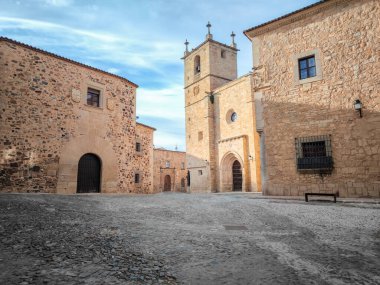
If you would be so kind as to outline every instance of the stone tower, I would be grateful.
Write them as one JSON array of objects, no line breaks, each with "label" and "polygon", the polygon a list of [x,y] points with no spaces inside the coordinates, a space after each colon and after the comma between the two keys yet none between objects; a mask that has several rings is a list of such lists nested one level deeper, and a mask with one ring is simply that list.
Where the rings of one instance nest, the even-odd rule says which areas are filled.
[{"label": "stone tower", "polygon": [[187,166],[190,176],[190,192],[217,192],[217,148],[215,138],[216,125],[215,121],[217,110],[215,110],[213,90],[237,78],[237,50],[233,39],[235,35],[232,33],[232,42],[230,46],[221,43],[214,40],[210,32],[211,24],[207,24],[208,31],[205,41],[195,48],[190,51],[188,49],[188,41],[185,42],[186,48],[183,59],[184,63],[185,103],[186,125],[186,140]]}]

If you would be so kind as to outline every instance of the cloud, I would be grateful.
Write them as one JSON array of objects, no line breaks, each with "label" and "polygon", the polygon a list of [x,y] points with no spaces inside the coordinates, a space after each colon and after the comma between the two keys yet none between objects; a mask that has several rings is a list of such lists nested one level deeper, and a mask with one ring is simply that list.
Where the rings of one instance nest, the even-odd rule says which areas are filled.
[{"label": "cloud", "polygon": [[15,30],[19,30],[44,33],[45,36],[33,39],[40,44],[38,46],[43,48],[44,43],[51,45],[52,39],[56,39],[57,44],[57,48],[62,49],[63,43],[71,47],[75,47],[79,50],[85,50],[85,61],[104,61],[111,62],[134,68],[142,68],[151,70],[161,75],[165,73],[158,65],[165,64],[178,64],[178,55],[181,51],[175,49],[176,43],[170,42],[161,42],[157,41],[152,43],[148,40],[136,38],[128,38],[110,33],[106,33],[99,31],[95,32],[83,29],[79,29],[48,22],[21,18],[7,17],[0,17],[0,31]]},{"label": "cloud", "polygon": [[140,117],[144,117],[144,116],[176,121],[179,120],[183,121],[185,116],[184,112],[184,108],[183,85],[173,84],[172,85],[162,89],[153,89],[139,88],[137,92],[137,115]]},{"label": "cloud", "polygon": [[72,0],[44,0],[43,2],[48,5],[58,7],[66,7],[71,5],[72,4]]},{"label": "cloud", "polygon": [[116,68],[110,67],[112,68],[108,68],[106,71],[113,74],[117,74],[120,73],[120,70]]}]

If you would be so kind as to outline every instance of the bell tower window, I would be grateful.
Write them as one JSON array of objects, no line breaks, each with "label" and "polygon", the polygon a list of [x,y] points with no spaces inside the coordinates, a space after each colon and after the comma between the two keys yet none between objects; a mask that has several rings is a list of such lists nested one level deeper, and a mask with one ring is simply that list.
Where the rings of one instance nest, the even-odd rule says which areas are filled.
[{"label": "bell tower window", "polygon": [[200,56],[198,54],[196,57],[195,55],[194,62],[194,74],[199,74],[201,70],[200,60]]}]

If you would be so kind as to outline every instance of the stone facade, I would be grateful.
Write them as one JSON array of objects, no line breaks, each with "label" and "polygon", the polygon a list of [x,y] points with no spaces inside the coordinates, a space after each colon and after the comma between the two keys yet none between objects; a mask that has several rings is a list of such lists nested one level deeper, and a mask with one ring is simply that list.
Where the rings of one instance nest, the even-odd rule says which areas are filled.
[{"label": "stone facade", "polygon": [[[0,38],[0,104],[1,108],[0,119],[0,192],[36,192],[59,193],[76,193],[77,187],[78,163],[82,156],[89,153],[97,156],[100,161],[100,193],[129,192],[148,193],[153,192],[153,128],[136,123],[136,91],[137,85],[123,78],[5,38]],[[99,107],[87,106],[87,97],[88,87],[100,91]],[[142,149],[141,153],[136,153],[136,140],[141,143]],[[135,173],[140,175],[139,183],[135,183]]]},{"label": "stone facade", "polygon": [[154,191],[155,193],[167,191],[178,192],[187,192],[187,180],[186,157],[186,152],[168,150],[161,148],[157,148],[153,150],[154,164]]},{"label": "stone facade", "polygon": [[[255,121],[255,115],[252,79],[250,74],[237,78],[237,50],[234,42],[229,46],[218,42],[212,39],[212,35],[208,34],[205,41],[190,52],[186,51],[184,56],[185,74],[186,143],[187,165],[190,176],[190,183],[189,192],[196,192],[255,191],[260,191],[259,137],[254,129]],[[231,120],[232,115],[236,116],[236,121]]]},{"label": "stone facade", "polygon": [[[332,0],[315,4],[307,8],[270,22],[248,30],[244,32],[252,42],[254,71],[253,76],[255,97],[259,110],[257,120],[257,129],[261,135],[263,192],[268,195],[301,195],[306,192],[317,192],[338,193],[342,197],[380,197],[380,191],[380,44],[380,21],[380,2],[376,0],[355,1],[351,0]],[[322,135],[331,136],[333,169],[331,173],[305,172],[297,170],[295,139]],[[301,80],[299,74],[299,60],[310,55],[315,56],[316,66],[316,76]],[[363,118],[354,109],[353,102],[358,99],[363,103]]]}]

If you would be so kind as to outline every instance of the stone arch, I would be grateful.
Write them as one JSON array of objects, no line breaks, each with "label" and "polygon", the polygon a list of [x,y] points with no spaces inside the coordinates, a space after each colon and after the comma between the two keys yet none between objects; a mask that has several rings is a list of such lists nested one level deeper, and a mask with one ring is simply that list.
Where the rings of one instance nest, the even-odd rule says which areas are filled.
[{"label": "stone arch", "polygon": [[167,192],[171,191],[172,186],[171,177],[170,175],[165,175],[164,180],[164,186],[163,191],[167,191]]},{"label": "stone arch", "polygon": [[194,73],[195,75],[199,73],[200,73],[201,69],[200,56],[198,55],[196,55],[194,59]]},{"label": "stone arch", "polygon": [[77,193],[101,193],[101,159],[97,155],[90,153],[86,153],[79,159],[78,164],[77,190]]},{"label": "stone arch", "polygon": [[233,183],[232,168],[235,161],[239,162],[241,166],[242,176],[242,191],[246,190],[245,189],[244,184],[245,186],[244,164],[242,159],[237,153],[233,152],[227,152],[223,157],[220,164],[220,188],[221,192],[229,192],[233,191]]},{"label": "stone arch", "polygon": [[119,167],[118,161],[113,149],[111,143],[97,136],[80,136],[71,139],[63,146],[60,155],[58,174],[58,178],[57,193],[73,194],[76,193],[77,188],[78,168],[78,162],[83,155],[89,153],[96,155],[101,161],[101,172],[100,176],[101,178],[100,187],[102,192],[116,192],[117,190]]}]

